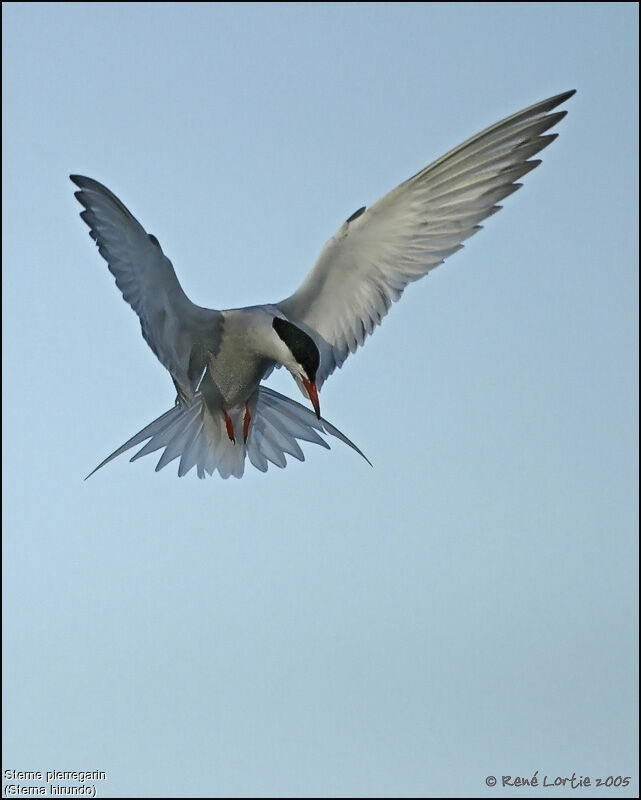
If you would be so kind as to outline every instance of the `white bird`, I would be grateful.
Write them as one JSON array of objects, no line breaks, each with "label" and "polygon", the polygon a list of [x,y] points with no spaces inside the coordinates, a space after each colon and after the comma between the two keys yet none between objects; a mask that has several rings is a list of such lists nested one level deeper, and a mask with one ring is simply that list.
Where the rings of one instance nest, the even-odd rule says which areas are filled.
[{"label": "white bird", "polygon": [[[304,461],[298,439],[330,447],[320,434],[333,435],[364,456],[352,442],[320,416],[318,392],[325,380],[367,339],[409,283],[425,275],[462,247],[462,242],[482,228],[479,223],[500,209],[499,202],[522,186],[517,181],[541,162],[531,158],[557,138],[545,132],[565,117],[566,111],[550,112],[575,94],[570,90],[526,108],[474,136],[410,178],[367,209],[363,207],[350,216],[323,249],[314,267],[294,294],[277,303],[218,311],[197,306],[188,299],[156,237],[146,231],[116,196],[96,180],[76,175],[69,176],[80,189],[74,194],[85,209],[81,215],[125,298],[140,318],[143,337],[170,374],[177,391],[175,406],[145,427],[101,463],[92,473],[132,447],[147,442],[130,460],[164,448],[156,471],[180,456],[179,477],[195,467],[200,478],[217,470],[222,478],[243,476],[246,455],[258,470],[267,471],[269,461],[279,467],[286,466],[286,453]],[[311,402],[315,412],[261,384],[275,366],[284,366]]]}]

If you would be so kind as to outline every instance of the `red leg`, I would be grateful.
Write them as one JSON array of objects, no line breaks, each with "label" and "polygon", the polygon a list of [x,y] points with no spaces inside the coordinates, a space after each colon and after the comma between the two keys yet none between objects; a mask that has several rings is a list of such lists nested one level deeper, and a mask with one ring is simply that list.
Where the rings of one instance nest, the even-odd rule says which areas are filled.
[{"label": "red leg", "polygon": [[244,417],[243,430],[244,441],[246,444],[248,438],[251,416],[248,404],[246,402],[245,409],[245,413]]},{"label": "red leg", "polygon": [[225,409],[222,409],[225,421],[226,426],[227,434],[230,440],[235,444],[235,439],[234,432],[233,423],[231,419],[227,413]]}]

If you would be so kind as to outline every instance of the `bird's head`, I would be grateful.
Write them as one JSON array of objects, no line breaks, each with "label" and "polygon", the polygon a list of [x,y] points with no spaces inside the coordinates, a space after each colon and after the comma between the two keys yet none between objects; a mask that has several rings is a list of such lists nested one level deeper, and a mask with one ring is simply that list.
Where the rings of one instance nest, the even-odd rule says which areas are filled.
[{"label": "bird's head", "polygon": [[274,317],[272,324],[274,330],[283,346],[279,347],[279,361],[292,375],[303,393],[307,394],[314,408],[317,418],[321,419],[318,391],[316,385],[316,376],[320,361],[320,357],[318,348],[311,337],[298,327],[286,320],[278,317]]}]

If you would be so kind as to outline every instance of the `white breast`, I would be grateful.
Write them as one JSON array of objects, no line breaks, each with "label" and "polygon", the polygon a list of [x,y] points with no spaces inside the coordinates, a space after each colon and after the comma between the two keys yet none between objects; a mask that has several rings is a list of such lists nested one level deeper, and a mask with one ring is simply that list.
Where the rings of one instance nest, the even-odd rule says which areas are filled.
[{"label": "white breast", "polygon": [[221,394],[226,407],[230,408],[247,402],[260,383],[265,373],[274,363],[274,359],[267,355],[271,349],[271,342],[273,335],[271,324],[273,316],[260,307],[223,311],[223,324],[221,346],[215,358],[210,360],[210,374]]}]

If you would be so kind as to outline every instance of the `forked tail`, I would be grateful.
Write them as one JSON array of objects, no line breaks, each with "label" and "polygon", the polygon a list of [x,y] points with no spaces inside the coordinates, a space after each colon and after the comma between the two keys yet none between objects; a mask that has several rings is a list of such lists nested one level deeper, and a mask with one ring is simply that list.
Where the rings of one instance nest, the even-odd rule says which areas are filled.
[{"label": "forked tail", "polygon": [[303,462],[305,457],[298,440],[330,447],[321,434],[333,436],[349,446],[371,464],[359,448],[335,427],[322,418],[318,420],[312,411],[299,403],[267,387],[259,387],[256,404],[253,410],[251,426],[246,444],[237,437],[235,443],[228,437],[223,414],[210,414],[199,392],[188,405],[176,405],[144,428],[98,465],[87,477],[126,451],[142,443],[147,442],[130,460],[135,460],[158,450],[164,449],[156,467],[156,472],[180,456],[178,475],[183,476],[195,466],[199,479],[217,470],[222,478],[234,477],[239,478],[243,475],[246,455],[257,469],[266,472],[270,463],[284,469],[287,463],[286,453]]}]

